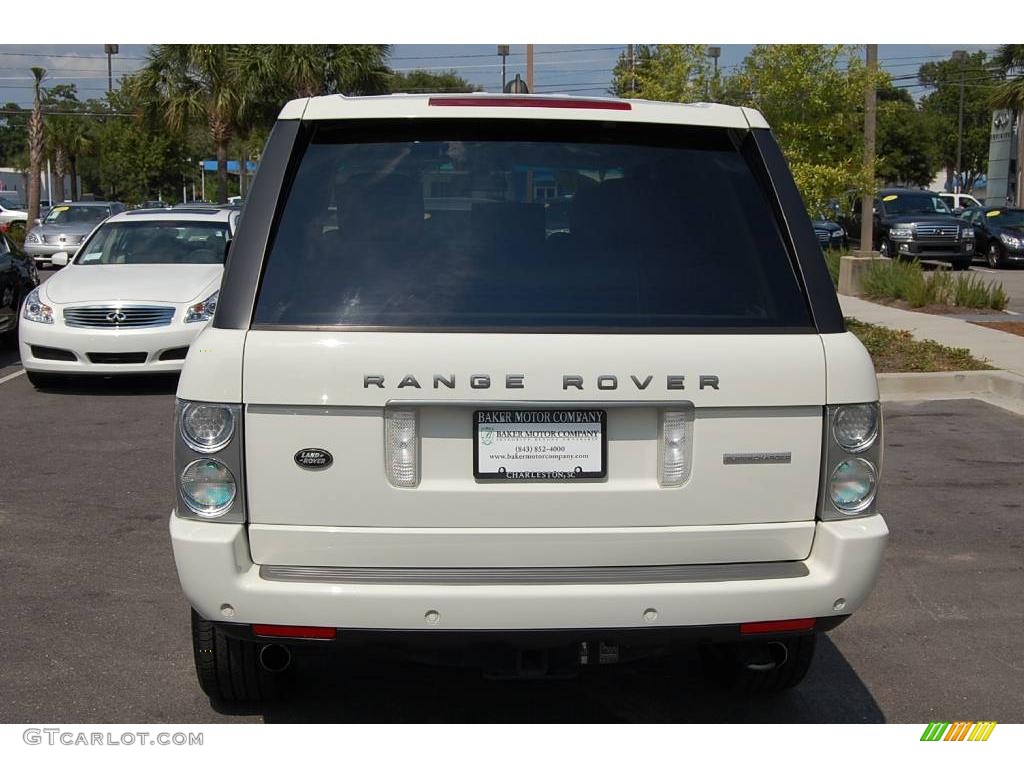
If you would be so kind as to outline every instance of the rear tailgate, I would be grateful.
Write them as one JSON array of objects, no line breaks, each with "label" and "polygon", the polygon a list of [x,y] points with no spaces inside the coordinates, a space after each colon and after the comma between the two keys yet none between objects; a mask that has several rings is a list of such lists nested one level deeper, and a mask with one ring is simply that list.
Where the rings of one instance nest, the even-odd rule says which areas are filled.
[{"label": "rear tailgate", "polygon": [[[256,563],[295,565],[412,566],[617,565],[800,560],[810,551],[818,486],[825,382],[823,351],[818,335],[810,333],[745,335],[619,335],[384,333],[253,330],[247,336],[243,375],[250,544]],[[541,403],[590,404],[607,413],[607,476],[601,480],[570,482],[490,482],[474,478],[475,411],[489,407],[527,407]],[[416,488],[394,488],[385,474],[384,407],[409,402],[418,413],[421,478]],[[661,409],[672,403],[693,405],[692,470],[683,486],[668,488],[657,483]],[[326,471],[310,471],[294,462],[296,452],[311,447],[331,452],[334,462]],[[726,463],[729,454],[776,454],[774,463]],[[582,376],[583,391],[562,388],[564,375]],[[615,389],[596,389],[597,377],[614,376]],[[522,376],[522,388],[506,389],[507,375]],[[456,382],[454,388],[434,384],[435,374]],[[383,386],[367,382],[366,377],[383,377]]]}]

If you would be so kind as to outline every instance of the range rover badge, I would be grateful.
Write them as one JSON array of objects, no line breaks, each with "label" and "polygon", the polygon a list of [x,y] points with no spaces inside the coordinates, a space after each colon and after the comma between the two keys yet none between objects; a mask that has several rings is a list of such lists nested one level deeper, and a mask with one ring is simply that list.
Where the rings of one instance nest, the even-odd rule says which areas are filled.
[{"label": "range rover badge", "polygon": [[313,470],[322,470],[328,468],[333,462],[333,457],[331,453],[324,449],[316,448],[306,448],[298,451],[294,456],[295,463],[302,468]]}]

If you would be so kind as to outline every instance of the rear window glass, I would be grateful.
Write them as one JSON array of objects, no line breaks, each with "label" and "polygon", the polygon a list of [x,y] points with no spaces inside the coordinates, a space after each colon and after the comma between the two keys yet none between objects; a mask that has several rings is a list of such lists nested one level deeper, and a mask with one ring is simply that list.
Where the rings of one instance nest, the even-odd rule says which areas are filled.
[{"label": "rear window glass", "polygon": [[770,203],[727,130],[607,123],[438,120],[317,126],[299,160],[270,247],[254,316],[256,325],[453,330],[665,330],[721,328],[810,329],[806,305]]}]

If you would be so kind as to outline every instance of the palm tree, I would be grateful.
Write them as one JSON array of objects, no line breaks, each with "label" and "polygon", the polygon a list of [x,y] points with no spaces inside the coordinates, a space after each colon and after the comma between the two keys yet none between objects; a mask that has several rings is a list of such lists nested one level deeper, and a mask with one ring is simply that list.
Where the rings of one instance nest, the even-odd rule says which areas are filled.
[{"label": "palm tree", "polygon": [[1009,109],[1015,111],[1017,116],[1017,160],[1016,201],[1019,206],[1024,202],[1024,44],[1008,44],[1000,47],[994,59],[995,63],[1009,76],[1011,72],[1018,72],[1017,77],[1008,80],[996,90],[992,99],[992,107],[999,109]]},{"label": "palm tree", "polygon": [[242,70],[234,65],[235,51],[239,46],[189,44],[185,45],[157,45],[150,49],[146,65],[137,73],[129,78],[126,86],[139,101],[148,117],[163,123],[174,132],[181,134],[192,121],[200,120],[204,122],[215,150],[217,162],[218,200],[223,203],[228,198],[228,181],[227,170],[228,146],[233,136],[245,123],[255,92],[253,85],[245,81]]},{"label": "palm tree", "polygon": [[46,121],[46,140],[53,158],[54,180],[54,200],[65,200],[64,180],[65,174],[71,177],[71,188],[69,197],[73,200],[77,200],[77,187],[76,183],[79,158],[88,152],[91,145],[84,116],[62,115],[48,117]]},{"label": "palm tree", "polygon": [[350,95],[360,95],[384,92],[388,88],[389,74],[385,62],[389,49],[388,45],[349,45],[319,44],[315,45],[283,45],[265,46],[271,50],[268,57],[272,70],[288,89],[290,98],[318,96],[335,93]]},{"label": "palm tree", "polygon": [[33,221],[39,217],[40,209],[40,194],[41,176],[45,147],[45,137],[41,96],[41,83],[46,74],[46,69],[32,66],[31,70],[34,77],[34,98],[33,109],[29,119],[27,127],[29,151],[28,208],[28,221]]},{"label": "palm tree", "polygon": [[387,45],[294,44],[280,45],[260,44],[236,46],[232,53],[232,60],[241,81],[249,87],[248,100],[252,109],[247,116],[253,128],[272,124],[283,103],[293,99],[339,93],[347,95],[367,95],[390,92],[391,74],[386,65],[386,58],[390,49]]}]

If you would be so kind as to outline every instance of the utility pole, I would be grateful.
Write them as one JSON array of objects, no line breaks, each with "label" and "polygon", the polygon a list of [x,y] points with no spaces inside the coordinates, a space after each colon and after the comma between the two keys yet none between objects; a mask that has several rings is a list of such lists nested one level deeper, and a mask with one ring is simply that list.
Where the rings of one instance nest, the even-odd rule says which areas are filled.
[{"label": "utility pole", "polygon": [[965,80],[965,65],[967,54],[965,50],[956,50],[952,52],[952,60],[960,63],[960,85],[958,119],[958,137],[956,162],[953,189],[955,193],[961,192],[962,162],[963,122],[964,94]]},{"label": "utility pole", "polygon": [[115,44],[104,44],[104,51],[107,56],[108,62],[108,101],[113,90],[112,83],[112,56],[119,53],[119,45]]},{"label": "utility pole", "polygon": [[534,93],[534,44],[527,44],[526,48],[527,66],[527,75],[526,82],[529,93]]},{"label": "utility pole", "polygon": [[507,81],[506,76],[506,60],[510,50],[510,46],[506,44],[497,46],[497,54],[502,58],[501,71],[501,92],[505,92],[505,86]]},{"label": "utility pole", "polygon": [[627,44],[627,59],[629,63],[630,77],[630,97],[635,97],[636,88],[635,67],[634,48],[633,44]]}]

